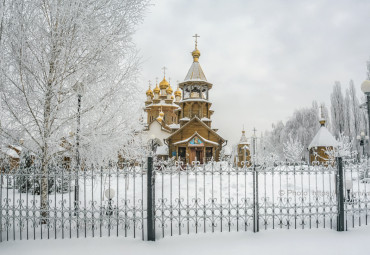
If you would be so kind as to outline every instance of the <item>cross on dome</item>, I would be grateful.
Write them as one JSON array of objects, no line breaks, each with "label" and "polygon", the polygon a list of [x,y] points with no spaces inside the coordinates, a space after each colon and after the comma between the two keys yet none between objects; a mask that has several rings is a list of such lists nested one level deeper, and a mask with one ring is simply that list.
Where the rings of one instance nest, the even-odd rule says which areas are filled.
[{"label": "cross on dome", "polygon": [[197,48],[197,41],[198,37],[200,37],[197,33],[193,36],[191,36],[195,38],[195,48]]},{"label": "cross on dome", "polygon": [[167,67],[166,69],[165,65],[162,69],[163,69],[164,77],[165,77]]}]

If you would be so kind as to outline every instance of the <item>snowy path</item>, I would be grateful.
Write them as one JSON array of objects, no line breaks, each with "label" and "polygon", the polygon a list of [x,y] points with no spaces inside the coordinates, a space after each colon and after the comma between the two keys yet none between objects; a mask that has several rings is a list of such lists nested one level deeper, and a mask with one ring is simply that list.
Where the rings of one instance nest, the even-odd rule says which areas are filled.
[{"label": "snowy path", "polygon": [[237,254],[248,254],[269,255],[273,254],[296,255],[316,254],[334,255],[349,254],[353,255],[360,254],[368,254],[369,249],[368,244],[370,233],[370,226],[365,226],[360,228],[352,229],[346,232],[338,232],[328,229],[298,230],[284,230],[264,231],[259,233],[243,232],[235,233],[197,234],[168,237],[156,242],[149,242],[124,238],[87,238],[59,240],[15,241],[0,243],[0,253],[5,254],[50,255],[69,254],[67,255],[79,254],[98,255],[105,254],[114,255],[119,254],[123,255],[128,254],[175,255],[190,254],[195,255],[200,254],[205,255],[210,254],[214,255]]}]

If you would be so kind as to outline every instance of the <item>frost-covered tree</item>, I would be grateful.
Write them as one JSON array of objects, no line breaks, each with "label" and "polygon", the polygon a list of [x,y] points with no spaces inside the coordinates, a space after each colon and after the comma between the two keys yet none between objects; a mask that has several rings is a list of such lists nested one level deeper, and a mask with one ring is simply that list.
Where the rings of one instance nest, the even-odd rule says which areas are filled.
[{"label": "frost-covered tree", "polygon": [[345,132],[345,122],[346,124],[345,115],[345,111],[344,100],[341,89],[341,85],[340,82],[336,81],[333,87],[333,91],[331,95],[331,112],[332,128],[333,134],[337,137],[344,132]]},{"label": "frost-covered tree", "polygon": [[[289,142],[290,136],[294,137],[302,144],[303,148],[307,148],[319,128],[319,108],[317,103],[313,100],[312,106],[308,108],[304,108],[296,110],[293,114],[288,120],[285,125],[281,122],[279,122],[275,125],[272,126],[272,131],[266,133],[264,140],[264,148],[266,148],[266,154],[273,153],[281,158],[279,159],[285,159],[284,147],[284,143]],[[327,112],[326,106],[323,106],[323,111]],[[307,156],[302,153],[304,158]]]},{"label": "frost-covered tree", "polygon": [[289,140],[284,143],[284,155],[286,159],[287,160],[291,162],[297,162],[301,160],[304,147],[301,143],[297,138],[293,138],[291,134],[290,134],[288,139]]},{"label": "frost-covered tree", "polygon": [[[17,141],[21,135],[25,140],[24,146],[37,155],[41,162],[41,172],[46,173],[49,162],[59,150],[61,139],[77,129],[76,120],[80,112],[81,122],[80,130],[81,142],[81,158],[99,160],[111,157],[117,158],[117,151],[126,141],[126,134],[134,131],[136,100],[136,77],[138,66],[138,60],[132,38],[136,26],[141,20],[147,5],[147,0],[73,0],[67,1],[51,0],[15,1],[2,1],[0,35],[0,59],[1,99],[2,103],[1,120],[1,135],[10,141]],[[46,192],[42,192],[41,207],[46,208]],[[82,83],[85,91],[75,91]],[[82,96],[81,107],[78,107],[78,96]],[[46,178],[43,178],[41,186],[46,187]]]}]

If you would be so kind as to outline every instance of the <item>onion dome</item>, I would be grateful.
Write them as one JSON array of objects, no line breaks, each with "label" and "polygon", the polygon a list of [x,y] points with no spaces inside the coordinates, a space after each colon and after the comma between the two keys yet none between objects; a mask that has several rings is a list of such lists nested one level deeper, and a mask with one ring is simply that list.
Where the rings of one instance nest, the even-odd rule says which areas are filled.
[{"label": "onion dome", "polygon": [[172,94],[173,92],[173,90],[171,86],[170,87],[170,83],[166,91],[168,95],[169,94]]},{"label": "onion dome", "polygon": [[161,122],[163,120],[164,114],[162,110],[160,111],[162,112],[160,112],[158,117],[157,118],[158,121]]},{"label": "onion dome", "polygon": [[174,94],[176,96],[181,96],[181,90],[180,90],[178,85],[177,89]]},{"label": "onion dome", "polygon": [[171,99],[174,99],[174,96],[172,94]]},{"label": "onion dome", "polygon": [[197,46],[192,53],[193,58],[194,62],[198,62],[198,60],[200,56],[201,55],[199,49],[198,51]]},{"label": "onion dome", "polygon": [[157,83],[155,89],[154,87],[154,92],[155,94],[159,94],[160,92],[160,88],[159,88]]},{"label": "onion dome", "polygon": [[164,77],[162,81],[161,81],[159,85],[160,89],[165,89],[170,85]]},{"label": "onion dome", "polygon": [[150,85],[149,88],[146,92],[146,95],[149,96],[153,96],[153,90],[152,92]]}]

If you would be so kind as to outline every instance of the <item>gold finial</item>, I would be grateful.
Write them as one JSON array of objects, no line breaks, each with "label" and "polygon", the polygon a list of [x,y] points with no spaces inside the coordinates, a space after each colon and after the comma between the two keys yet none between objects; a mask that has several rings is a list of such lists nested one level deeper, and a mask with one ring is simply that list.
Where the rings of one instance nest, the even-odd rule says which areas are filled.
[{"label": "gold finial", "polygon": [[245,133],[244,123],[243,125],[242,134],[246,134]]},{"label": "gold finial", "polygon": [[151,89],[151,82],[149,79],[148,84],[149,82],[149,87],[147,91],[146,90],[146,95],[149,96],[153,97],[151,96],[153,96],[153,91]]},{"label": "gold finial", "polygon": [[164,77],[165,79],[166,70],[167,68],[165,66],[161,69],[163,69]]},{"label": "gold finial", "polygon": [[197,41],[198,37],[201,37],[197,34],[196,34],[192,37],[195,37],[195,48],[193,52],[192,53],[193,58],[194,62],[198,62],[198,60],[200,56],[200,52],[197,48]]},{"label": "gold finial", "polygon": [[160,88],[158,86],[158,77],[154,78],[156,79],[156,85],[153,91],[155,94],[159,94],[160,92]]}]

